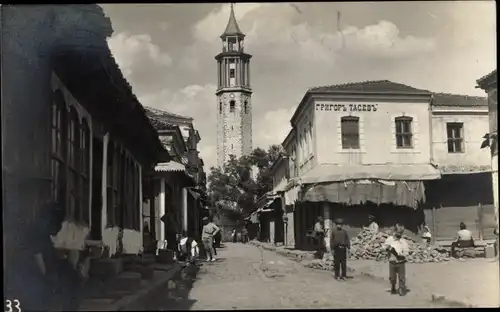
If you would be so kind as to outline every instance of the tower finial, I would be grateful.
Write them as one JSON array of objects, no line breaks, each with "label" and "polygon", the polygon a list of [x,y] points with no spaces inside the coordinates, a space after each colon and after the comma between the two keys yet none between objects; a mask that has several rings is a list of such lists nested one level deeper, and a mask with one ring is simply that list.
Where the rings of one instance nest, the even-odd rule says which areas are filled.
[{"label": "tower finial", "polygon": [[234,4],[232,1],[230,4],[231,11],[230,9],[230,14],[228,23],[224,32],[221,36],[221,38],[222,38],[228,35],[235,35],[239,36],[244,37],[244,35],[241,31],[236,20],[235,14],[234,11]]}]

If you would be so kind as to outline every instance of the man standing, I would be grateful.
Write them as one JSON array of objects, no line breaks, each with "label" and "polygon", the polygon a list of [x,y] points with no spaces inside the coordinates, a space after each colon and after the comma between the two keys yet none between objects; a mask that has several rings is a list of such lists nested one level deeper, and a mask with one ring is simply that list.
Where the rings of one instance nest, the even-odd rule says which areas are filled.
[{"label": "man standing", "polygon": [[317,251],[315,255],[317,259],[322,259],[325,251],[325,241],[324,241],[326,233],[325,234],[324,222],[323,217],[319,216],[316,223],[315,222],[314,231],[314,239],[316,246]]},{"label": "man standing", "polygon": [[216,260],[215,255],[213,244],[214,236],[221,230],[214,223],[209,221],[208,217],[204,217],[203,219],[203,223],[204,225],[202,231],[202,239],[205,250],[207,254],[207,261],[212,261],[212,262]]},{"label": "man standing", "polygon": [[331,240],[330,245],[331,246],[334,258],[334,273],[335,279],[340,280],[345,280],[347,277],[347,255],[350,248],[350,240],[348,234],[343,227],[344,221],[340,218],[335,220],[336,228],[332,230]]},{"label": "man standing", "polygon": [[[391,283],[391,294],[395,294],[399,293],[400,296],[404,296],[407,292],[406,283],[406,268],[405,266],[409,252],[409,247],[406,241],[403,237],[404,228],[400,227],[397,227],[392,235],[387,238],[384,244],[386,250],[389,254],[389,279]],[[396,284],[399,280],[399,288],[400,289],[396,290]]]}]

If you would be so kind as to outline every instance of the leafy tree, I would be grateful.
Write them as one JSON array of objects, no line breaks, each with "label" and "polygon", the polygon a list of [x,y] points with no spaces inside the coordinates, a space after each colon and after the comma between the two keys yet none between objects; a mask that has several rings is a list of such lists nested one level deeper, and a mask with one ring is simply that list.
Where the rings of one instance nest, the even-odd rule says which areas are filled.
[{"label": "leafy tree", "polygon": [[[241,216],[246,215],[256,209],[254,204],[256,199],[272,189],[272,176],[269,171],[273,163],[283,152],[282,147],[278,145],[271,145],[267,151],[257,147],[249,156],[243,156],[237,159],[233,154],[223,168],[218,168],[212,167],[208,180],[208,193],[213,205],[215,215],[222,214],[234,220],[241,219]],[[255,181],[253,178],[252,171],[256,168],[258,170]]]}]

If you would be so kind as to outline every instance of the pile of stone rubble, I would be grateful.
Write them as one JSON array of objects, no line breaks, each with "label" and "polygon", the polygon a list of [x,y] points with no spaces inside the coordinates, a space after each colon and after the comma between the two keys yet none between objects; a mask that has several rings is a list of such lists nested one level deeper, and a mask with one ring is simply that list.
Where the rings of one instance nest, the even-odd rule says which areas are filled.
[{"label": "pile of stone rubble", "polygon": [[[368,229],[364,229],[355,237],[351,241],[351,246],[350,259],[358,259],[384,261],[387,260],[387,254],[383,245],[385,241],[390,235],[389,231],[385,232],[380,232],[374,235],[368,230]],[[404,236],[409,245],[410,251],[409,255],[407,258],[409,263],[441,262],[450,260],[449,252],[445,249],[432,246],[426,246],[422,243],[419,243],[406,236]]]}]

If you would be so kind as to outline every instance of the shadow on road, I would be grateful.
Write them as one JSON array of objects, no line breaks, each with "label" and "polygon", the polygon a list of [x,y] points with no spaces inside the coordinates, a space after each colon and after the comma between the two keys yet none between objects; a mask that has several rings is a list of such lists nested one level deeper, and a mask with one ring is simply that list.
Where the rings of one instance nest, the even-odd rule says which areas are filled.
[{"label": "shadow on road", "polygon": [[193,305],[196,301],[189,298],[189,295],[197,278],[199,278],[200,265],[199,264],[195,270],[188,269],[184,269],[180,279],[178,280],[175,289],[171,289],[165,288],[163,295],[157,297],[146,304],[145,311],[169,311],[190,310]]}]

